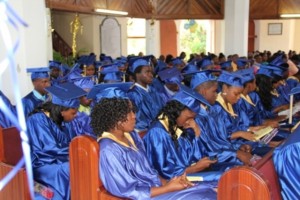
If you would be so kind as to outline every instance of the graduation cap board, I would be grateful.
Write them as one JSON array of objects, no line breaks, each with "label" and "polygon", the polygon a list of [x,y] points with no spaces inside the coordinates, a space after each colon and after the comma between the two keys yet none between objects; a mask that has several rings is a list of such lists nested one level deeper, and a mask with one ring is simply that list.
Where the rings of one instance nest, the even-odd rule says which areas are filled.
[{"label": "graduation cap board", "polygon": [[190,87],[193,89],[194,89],[201,84],[208,81],[216,81],[217,79],[218,78],[213,75],[213,72],[220,72],[220,70],[206,70],[202,71],[199,71],[194,73],[194,75],[193,75],[190,83]]},{"label": "graduation cap board", "polygon": [[45,90],[49,92],[52,96],[52,103],[58,105],[70,108],[78,108],[80,104],[79,100],[78,98],[82,96],[86,95],[86,91],[85,91],[79,87],[72,83],[64,83],[62,84],[53,86],[45,88]]},{"label": "graduation cap board", "polygon": [[41,78],[49,78],[49,68],[47,67],[42,67],[38,68],[27,68],[27,73],[31,73],[31,80],[33,80]]},{"label": "graduation cap board", "polygon": [[171,100],[176,100],[183,104],[196,113],[199,113],[200,109],[200,102],[210,107],[210,105],[203,96],[196,92],[186,86],[182,85],[180,85],[180,90],[173,96]]},{"label": "graduation cap board", "polygon": [[126,82],[124,83],[105,83],[99,84],[94,86],[88,94],[87,97],[89,99],[97,99],[97,95],[99,98],[99,94],[103,96],[103,94],[101,94],[101,92],[107,89],[112,88],[117,88],[122,91],[125,92],[126,92],[133,86],[133,82]]},{"label": "graduation cap board", "polygon": [[231,72],[231,73],[226,71],[222,71],[222,72],[218,79],[219,82],[222,82],[232,86],[239,87],[243,87],[244,82],[242,76],[241,76],[237,73],[235,73]]},{"label": "graduation cap board", "polygon": [[167,69],[166,69],[162,71],[159,71],[158,73],[158,77],[159,75],[160,79],[166,83],[173,83],[180,84],[183,79],[183,78],[179,70],[175,67]]}]

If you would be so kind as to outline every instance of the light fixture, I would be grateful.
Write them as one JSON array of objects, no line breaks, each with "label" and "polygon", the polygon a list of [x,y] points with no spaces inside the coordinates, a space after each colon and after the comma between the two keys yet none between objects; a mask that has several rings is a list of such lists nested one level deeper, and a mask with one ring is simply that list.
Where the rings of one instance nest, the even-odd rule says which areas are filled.
[{"label": "light fixture", "polygon": [[113,10],[103,9],[95,9],[94,11],[98,13],[108,14],[112,14],[113,16],[113,14],[118,15],[128,15],[128,12],[122,11]]},{"label": "light fixture", "polygon": [[300,14],[281,14],[280,17],[283,18],[300,18]]}]

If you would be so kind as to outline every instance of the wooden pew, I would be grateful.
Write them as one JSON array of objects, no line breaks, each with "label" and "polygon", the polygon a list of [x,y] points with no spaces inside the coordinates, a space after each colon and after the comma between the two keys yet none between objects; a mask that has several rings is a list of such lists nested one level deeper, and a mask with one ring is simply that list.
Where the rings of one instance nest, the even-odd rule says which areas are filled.
[{"label": "wooden pew", "polygon": [[71,200],[85,200],[87,199],[92,200],[118,200],[123,198],[116,197],[110,194],[104,187],[100,179],[99,173],[99,146],[96,140],[92,137],[85,135],[74,137],[74,139],[71,142],[69,150],[70,162],[70,173],[71,195]]},{"label": "wooden pew", "polygon": [[246,200],[253,200],[258,199],[271,200],[278,200],[282,199],[280,192],[281,191],[279,182],[278,177],[275,170],[272,158],[273,149],[260,160],[252,167],[241,166],[233,168],[224,173],[221,177],[218,184],[218,200],[239,200],[237,199]]},{"label": "wooden pew", "polygon": [[[21,144],[21,139],[18,130],[14,127],[4,129],[0,127],[0,179],[2,179],[8,172],[12,170],[15,165],[16,165],[23,155]],[[25,168],[21,168],[16,175],[0,192],[0,199],[19,200],[31,200],[30,196],[26,173]]]}]

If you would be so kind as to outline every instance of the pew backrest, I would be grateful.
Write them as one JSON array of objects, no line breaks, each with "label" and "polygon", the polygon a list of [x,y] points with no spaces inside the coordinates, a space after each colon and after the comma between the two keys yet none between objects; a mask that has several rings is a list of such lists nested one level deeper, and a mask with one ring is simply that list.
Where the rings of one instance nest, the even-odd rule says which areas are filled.
[{"label": "pew backrest", "polygon": [[[4,177],[11,171],[21,158],[23,155],[21,144],[21,139],[18,131],[15,127],[2,129],[0,126],[0,180]],[[0,199],[19,200],[31,200],[30,196],[27,178],[25,168],[21,168],[14,177],[0,192]]]},{"label": "pew backrest", "polygon": [[121,198],[116,197],[107,192],[102,183],[100,179],[99,173],[101,173],[99,167],[99,145],[95,139],[89,136],[85,135],[81,135],[74,138],[71,142],[69,151],[70,161],[70,172],[71,194],[71,200],[84,200],[88,199],[91,200],[116,200]]}]

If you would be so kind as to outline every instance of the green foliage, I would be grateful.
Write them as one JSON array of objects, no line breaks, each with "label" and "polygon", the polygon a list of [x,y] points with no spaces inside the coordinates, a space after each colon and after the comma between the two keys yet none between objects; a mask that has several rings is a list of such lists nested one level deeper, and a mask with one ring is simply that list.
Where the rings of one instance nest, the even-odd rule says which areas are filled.
[{"label": "green foliage", "polygon": [[187,55],[191,55],[189,54],[194,53],[200,54],[202,52],[206,52],[206,31],[201,25],[195,24],[195,25],[187,29],[181,29],[180,39],[181,51],[185,51]]},{"label": "green foliage", "polygon": [[83,48],[79,50],[76,55],[76,58],[72,58],[74,57],[71,55],[70,55],[66,57],[64,57],[61,53],[54,50],[53,51],[53,59],[54,61],[58,61],[64,64],[66,64],[71,67],[72,66],[73,66],[75,62],[77,57],[78,57],[87,53],[88,51],[85,49]]}]

